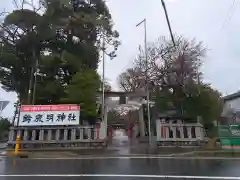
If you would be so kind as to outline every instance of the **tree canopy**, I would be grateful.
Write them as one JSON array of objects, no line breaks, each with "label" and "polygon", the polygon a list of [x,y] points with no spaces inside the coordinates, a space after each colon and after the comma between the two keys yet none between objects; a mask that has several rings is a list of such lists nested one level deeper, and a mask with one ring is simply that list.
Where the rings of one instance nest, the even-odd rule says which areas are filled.
[{"label": "tree canopy", "polygon": [[205,124],[209,124],[221,114],[222,106],[221,94],[216,90],[213,89],[210,85],[203,83],[202,78],[201,66],[204,62],[204,59],[206,55],[206,50],[200,41],[198,44],[195,39],[189,40],[183,37],[179,37],[175,36],[176,46],[173,45],[171,40],[169,40],[164,37],[159,38],[157,41],[148,44],[147,53],[148,62],[146,66],[143,50],[140,47],[138,58],[134,60],[134,67],[131,68],[119,75],[119,87],[126,91],[132,91],[145,90],[146,82],[148,82],[148,88],[149,88],[152,101],[155,101],[155,108],[157,113],[164,114],[171,112],[175,112],[174,114],[179,117],[179,116],[194,120],[196,121],[198,116],[201,116]]},{"label": "tree canopy", "polygon": [[[80,104],[85,108],[86,114],[93,115],[96,110],[92,112],[96,103],[96,92],[99,88],[100,84],[100,78],[96,70],[97,70],[100,57],[99,52],[103,51],[112,58],[116,56],[115,52],[120,44],[118,40],[119,33],[113,30],[113,23],[108,8],[103,0],[82,1],[60,0],[40,0],[36,2],[23,0],[17,5],[15,0],[16,8],[10,13],[5,16],[4,21],[1,25],[0,42],[0,79],[3,89],[16,92],[21,104],[56,104],[68,102]],[[101,47],[104,40],[106,47]]]},{"label": "tree canopy", "polygon": [[0,138],[1,142],[3,140],[7,140],[8,136],[8,132],[10,127],[11,127],[11,125],[10,121],[6,118],[4,118],[0,117]]}]

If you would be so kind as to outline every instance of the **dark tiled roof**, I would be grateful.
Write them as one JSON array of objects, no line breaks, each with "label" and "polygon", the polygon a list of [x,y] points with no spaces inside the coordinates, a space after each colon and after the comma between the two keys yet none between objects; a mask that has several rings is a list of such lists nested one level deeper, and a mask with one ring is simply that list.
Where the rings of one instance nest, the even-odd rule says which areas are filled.
[{"label": "dark tiled roof", "polygon": [[224,97],[223,98],[224,101],[227,101],[232,100],[238,98],[240,98],[240,91],[239,90],[238,92],[228,95]]},{"label": "dark tiled roof", "polygon": [[[105,91],[105,95],[109,97],[118,97],[122,95],[124,96],[131,97],[143,97],[147,95],[147,93],[143,91],[141,92],[131,92],[115,91]],[[102,91],[98,91],[98,94],[101,95],[102,93]]]}]

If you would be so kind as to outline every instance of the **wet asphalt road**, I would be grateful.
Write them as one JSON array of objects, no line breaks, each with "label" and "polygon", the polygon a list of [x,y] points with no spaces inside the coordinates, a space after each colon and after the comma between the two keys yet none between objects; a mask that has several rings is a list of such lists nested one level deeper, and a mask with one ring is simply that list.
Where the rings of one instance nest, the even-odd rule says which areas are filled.
[{"label": "wet asphalt road", "polygon": [[[231,176],[240,177],[240,161],[230,160],[208,160],[170,159],[124,159],[53,159],[17,159],[17,160],[2,158],[0,162],[0,175],[20,175],[49,174],[47,175],[56,174],[73,174],[77,175],[86,174],[89,176],[87,177],[15,177],[0,177],[0,180],[44,180],[59,180],[63,179],[70,180],[84,179],[89,180],[122,180],[157,179],[165,179],[167,178],[155,177],[118,177],[114,175],[163,175],[186,176]],[[101,177],[92,177],[97,175],[104,175]],[[105,177],[110,174],[113,177]],[[173,179],[172,177],[167,179]]]},{"label": "wet asphalt road", "polygon": [[[139,180],[166,179],[170,180],[175,179],[186,179],[184,178],[163,178],[159,175],[188,176],[212,176],[210,177],[219,176],[231,176],[240,177],[240,161],[232,160],[208,160],[172,159],[148,158],[121,158],[121,154],[127,154],[129,150],[129,144],[127,141],[126,137],[122,136],[121,138],[116,138],[113,145],[118,148],[121,153],[118,154],[119,158],[102,158],[80,159],[18,159],[0,158],[0,175],[0,180],[77,180],[81,179],[88,180]],[[36,174],[41,175],[77,175],[70,177],[66,177],[47,176],[43,177],[36,176]],[[16,175],[15,177],[5,176],[1,176],[2,175]],[[29,175],[28,177],[18,175]],[[142,150],[142,147],[138,148]]]}]

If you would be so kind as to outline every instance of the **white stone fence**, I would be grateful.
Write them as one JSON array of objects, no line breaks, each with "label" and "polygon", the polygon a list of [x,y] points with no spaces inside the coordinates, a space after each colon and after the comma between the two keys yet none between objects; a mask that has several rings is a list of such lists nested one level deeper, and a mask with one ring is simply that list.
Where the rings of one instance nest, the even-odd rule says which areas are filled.
[{"label": "white stone fence", "polygon": [[195,145],[198,144],[204,140],[204,134],[205,136],[203,125],[199,123],[180,123],[179,121],[176,123],[172,123],[171,121],[168,123],[163,123],[165,122],[161,120],[157,120],[156,122],[157,134],[157,141],[158,145],[174,145],[195,144]]},{"label": "white stone fence", "polygon": [[50,127],[14,127],[10,128],[9,135],[8,147],[13,148],[16,142],[16,137],[20,135],[20,142],[23,148],[49,147],[47,148],[56,147],[81,147],[98,146],[102,146],[105,140],[105,130],[102,124],[99,126],[66,126],[58,127],[54,126]]}]

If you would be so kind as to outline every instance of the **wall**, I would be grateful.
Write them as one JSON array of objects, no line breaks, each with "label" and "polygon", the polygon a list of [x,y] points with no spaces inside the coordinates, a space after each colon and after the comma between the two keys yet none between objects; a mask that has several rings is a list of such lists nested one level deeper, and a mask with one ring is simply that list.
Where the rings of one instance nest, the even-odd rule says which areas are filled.
[{"label": "wall", "polygon": [[232,100],[230,100],[226,101],[224,105],[224,108],[228,108],[233,109],[237,111],[240,111],[240,97]]},{"label": "wall", "polygon": [[231,124],[234,123],[240,123],[240,119],[239,115],[237,116],[236,117],[235,113],[238,112],[237,114],[240,114],[240,97],[238,98],[237,98],[230,100],[226,101],[224,104],[222,115],[222,116],[227,117],[230,119],[228,120]]}]

